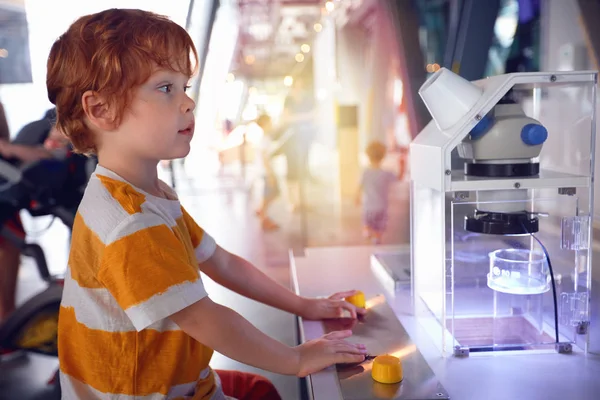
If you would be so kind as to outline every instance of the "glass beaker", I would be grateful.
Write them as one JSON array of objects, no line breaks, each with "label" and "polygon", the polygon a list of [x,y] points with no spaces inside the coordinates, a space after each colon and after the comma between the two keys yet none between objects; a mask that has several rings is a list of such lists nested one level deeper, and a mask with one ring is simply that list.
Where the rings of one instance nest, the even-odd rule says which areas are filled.
[{"label": "glass beaker", "polygon": [[550,275],[546,256],[543,252],[524,249],[500,249],[489,253],[490,270],[487,277],[488,287],[496,291],[512,294],[520,294],[525,295],[546,293],[550,288]]}]

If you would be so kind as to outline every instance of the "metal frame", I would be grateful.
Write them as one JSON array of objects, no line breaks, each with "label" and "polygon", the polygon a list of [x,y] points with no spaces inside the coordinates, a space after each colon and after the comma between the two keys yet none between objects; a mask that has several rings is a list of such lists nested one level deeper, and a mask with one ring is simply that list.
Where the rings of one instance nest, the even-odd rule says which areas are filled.
[{"label": "metal frame", "polygon": [[405,100],[407,107],[411,135],[414,139],[430,119],[429,115],[425,106],[418,96],[418,88],[426,79],[426,73],[423,54],[420,46],[419,35],[419,20],[416,5],[411,1],[397,0],[384,3],[391,15],[399,47],[400,60],[402,64],[400,69],[401,73],[401,77],[405,88]]},{"label": "metal frame", "polygon": [[[212,1],[211,9],[207,26],[207,31],[203,33],[205,38],[202,49],[198,49],[199,62],[198,67],[198,79],[193,89],[191,97],[196,101],[197,101],[202,83],[204,70],[212,36],[213,27],[216,17],[217,11],[220,6],[220,0],[202,0],[205,1]],[[194,12],[194,7],[199,5],[194,0],[190,0],[190,2],[186,19],[186,30],[189,28],[191,19]]]},{"label": "metal frame", "polygon": [[468,80],[474,80],[483,78],[488,59],[488,52],[493,40],[495,22],[500,8],[500,0],[453,0],[452,4],[448,40],[444,62],[444,66]]}]

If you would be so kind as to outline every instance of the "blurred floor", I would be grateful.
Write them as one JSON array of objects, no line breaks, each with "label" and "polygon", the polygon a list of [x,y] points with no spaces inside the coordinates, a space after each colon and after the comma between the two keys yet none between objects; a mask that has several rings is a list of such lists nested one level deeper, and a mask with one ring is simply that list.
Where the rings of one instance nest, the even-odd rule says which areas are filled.
[{"label": "blurred floor", "polygon": [[[331,199],[332,190],[327,178],[316,174],[315,179],[308,184],[305,193],[308,205],[305,213],[289,213],[282,198],[273,204],[272,217],[282,226],[279,231],[265,233],[261,230],[254,212],[256,202],[250,184],[240,178],[239,166],[226,167],[219,175],[213,165],[209,168],[193,159],[186,161],[185,169],[178,164],[175,169],[176,185],[183,204],[200,225],[213,235],[219,244],[226,249],[250,260],[275,280],[287,286],[290,280],[288,258],[289,248],[301,253],[303,247],[363,245],[359,208],[348,201],[337,207]],[[58,364],[56,359],[40,356],[31,355],[14,361],[0,364],[0,399],[48,399],[48,394],[40,391]],[[296,345],[294,320],[291,315],[244,298],[206,279],[205,284],[212,300],[233,308],[264,332],[289,345]],[[45,231],[49,218],[27,219],[30,231],[38,232],[37,240],[46,250],[49,266],[53,273],[63,273],[66,264],[68,232],[58,221]],[[400,182],[393,190],[388,233],[384,238],[384,243],[407,243],[409,236],[408,186]],[[272,380],[285,400],[299,399],[299,382],[296,378],[269,373],[241,364],[216,353],[211,364],[214,368],[235,369],[260,373]],[[25,258],[19,275],[18,299],[20,303],[43,288],[34,265]],[[162,171],[161,176],[170,183],[169,173]]]}]

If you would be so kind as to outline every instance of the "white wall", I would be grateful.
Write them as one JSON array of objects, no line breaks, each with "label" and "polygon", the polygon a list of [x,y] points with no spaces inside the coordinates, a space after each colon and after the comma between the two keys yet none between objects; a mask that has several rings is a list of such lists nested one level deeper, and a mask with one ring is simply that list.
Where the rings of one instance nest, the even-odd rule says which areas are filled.
[{"label": "white wall", "polygon": [[358,105],[362,100],[365,83],[362,78],[366,65],[364,50],[367,39],[367,31],[359,27],[345,25],[337,31],[336,51],[338,68],[337,73],[339,85],[336,95],[337,105]]},{"label": "white wall", "polygon": [[397,55],[397,49],[390,19],[390,15],[384,7],[376,7],[374,12],[375,16],[375,21],[371,30],[371,38],[368,57],[368,65],[364,72],[367,83],[367,104],[370,114],[367,129],[363,138],[363,144],[364,148],[372,140],[377,140],[386,143],[386,131],[394,124],[396,112],[389,93],[393,79],[390,66]]},{"label": "white wall", "polygon": [[[317,114],[316,121],[318,130],[316,140],[328,150],[334,150],[336,145],[336,134],[337,136],[335,113],[335,96],[338,85],[338,80],[336,74],[337,61],[336,58],[336,28],[334,22],[328,18],[324,18],[321,22],[323,27],[322,31],[315,35],[312,52],[313,62],[314,87],[317,109]],[[339,65],[340,69],[345,66]]]},{"label": "white wall", "polygon": [[[216,159],[217,155],[214,149],[220,147],[221,133],[221,126],[216,125],[219,112],[225,110],[224,104],[231,100],[227,97],[232,93],[226,81],[234,54],[239,30],[239,11],[232,0],[221,0],[220,5],[216,12],[214,24],[212,28],[207,57],[205,63],[204,71],[200,85],[199,97],[196,102],[196,133],[193,139],[191,152],[186,158],[185,169],[197,174],[199,170],[207,176],[213,173],[218,164]],[[237,82],[234,86],[244,90],[244,83]]]},{"label": "white wall", "polygon": [[[583,30],[579,20],[579,9],[576,0],[547,0],[542,3],[542,33],[541,37],[542,43],[542,51],[544,56],[542,62],[544,69],[549,70],[555,70],[559,68],[560,64],[560,46],[568,43],[577,44],[585,46],[586,44]],[[591,61],[590,63],[585,66],[591,66]]]}]

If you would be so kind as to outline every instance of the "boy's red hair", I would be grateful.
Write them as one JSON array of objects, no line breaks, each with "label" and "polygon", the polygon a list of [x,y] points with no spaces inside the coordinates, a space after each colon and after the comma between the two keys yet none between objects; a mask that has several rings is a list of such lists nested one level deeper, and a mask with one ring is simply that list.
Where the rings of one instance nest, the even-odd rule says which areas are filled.
[{"label": "boy's red hair", "polygon": [[84,123],[85,114],[81,103],[82,95],[90,89],[105,96],[111,108],[115,110],[115,124],[119,123],[130,100],[131,89],[145,82],[157,68],[164,68],[192,76],[197,65],[198,57],[194,44],[185,29],[165,17],[141,10],[119,9],[112,9],[79,18],[52,46],[47,65],[47,87],[49,100],[57,107],[57,127],[68,136],[76,151],[83,153],[95,153],[96,147],[91,133]]}]

